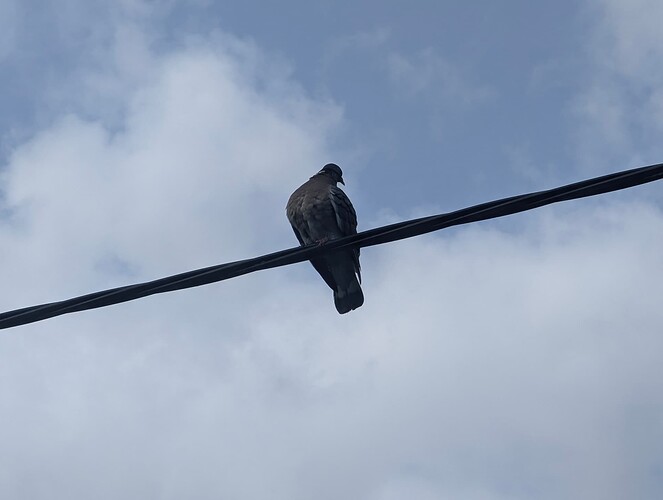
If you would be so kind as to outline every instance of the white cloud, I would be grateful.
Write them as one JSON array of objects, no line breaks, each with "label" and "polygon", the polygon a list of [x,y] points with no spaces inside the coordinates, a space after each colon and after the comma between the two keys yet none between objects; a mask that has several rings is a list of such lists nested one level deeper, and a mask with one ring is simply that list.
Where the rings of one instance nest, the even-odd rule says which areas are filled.
[{"label": "white cloud", "polygon": [[587,51],[587,85],[578,95],[573,104],[573,116],[578,119],[576,134],[576,144],[582,164],[605,170],[605,164],[619,163],[633,165],[659,162],[663,149],[658,138],[663,130],[662,96],[663,72],[658,63],[663,55],[663,37],[657,21],[663,14],[663,6],[658,2],[647,0],[624,2],[609,0],[589,0],[586,17],[591,20],[592,29]]},{"label": "white cloud", "polygon": [[[69,114],[16,150],[5,173],[6,203],[18,223],[14,233],[15,245],[29,269],[17,269],[17,273],[41,273],[51,265],[54,254],[70,258],[71,267],[93,269],[104,251],[142,270],[141,277],[215,262],[224,258],[243,257],[254,248],[269,249],[266,243],[276,235],[284,213],[273,210],[287,198],[288,191],[327,158],[326,132],[338,122],[340,114],[334,106],[308,100],[294,84],[268,87],[261,82],[275,75],[266,65],[259,68],[268,74],[260,75],[251,56],[256,51],[248,46],[240,58],[222,47],[213,45],[204,48],[195,46],[161,57],[148,57],[152,78],[124,93],[128,106],[119,128],[105,126],[103,111],[100,119],[90,120]],[[87,102],[107,88],[93,85],[100,80],[91,79],[85,92],[80,93]],[[80,282],[64,279],[70,269],[62,269],[53,275],[53,281]],[[132,71],[116,73],[131,81]],[[36,238],[38,245],[28,244]],[[259,232],[252,229],[264,225]]]},{"label": "white cloud", "polygon": [[125,497],[339,498],[400,498],[408,492],[439,498],[610,498],[615,490],[629,497],[650,498],[655,481],[644,472],[659,465],[661,437],[655,419],[663,409],[660,387],[660,280],[649,270],[659,268],[663,215],[651,207],[622,205],[591,212],[578,209],[572,218],[551,215],[534,217],[539,229],[522,238],[474,227],[449,238],[429,238],[364,252],[367,304],[353,315],[337,317],[323,283],[289,281],[292,271],[276,271],[265,275],[45,322],[41,325],[6,332],[2,340],[3,443],[6,456],[2,469],[13,471],[3,487],[23,488],[34,496]]},{"label": "white cloud", "polygon": [[[583,204],[532,213],[531,227],[516,236],[478,226],[363,251],[366,306],[346,316],[336,315],[328,288],[304,265],[254,274],[227,282],[63,317],[3,332],[0,336],[0,498],[89,498],[388,499],[408,497],[470,499],[533,498],[657,498],[660,482],[653,472],[661,468],[661,338],[660,278],[663,213],[647,204],[612,204],[607,201],[593,209]],[[282,211],[288,194],[330,156],[330,136],[343,124],[337,106],[311,99],[289,76],[289,71],[251,44],[215,34],[157,55],[147,42],[137,47],[138,64],[115,62],[112,71],[93,73],[79,88],[80,110],[111,85],[118,91],[102,113],[68,112],[14,151],[0,181],[6,215],[0,221],[0,275],[5,283],[0,296],[6,309],[249,256],[295,243]],[[116,45],[101,52],[124,51]]]},{"label": "white cloud", "polygon": [[593,0],[588,3],[600,22],[596,35],[597,44],[595,48],[602,57],[600,61],[619,74],[641,80],[642,85],[657,85],[663,78],[663,72],[658,63],[663,55],[663,38],[658,21],[663,14],[663,4],[654,0],[637,0],[629,2],[623,2],[616,0]]}]

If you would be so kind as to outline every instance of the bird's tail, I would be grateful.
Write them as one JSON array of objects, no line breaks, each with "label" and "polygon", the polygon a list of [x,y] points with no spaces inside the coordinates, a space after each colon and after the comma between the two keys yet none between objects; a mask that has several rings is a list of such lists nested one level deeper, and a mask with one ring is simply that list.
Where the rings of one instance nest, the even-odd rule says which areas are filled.
[{"label": "bird's tail", "polygon": [[363,292],[359,283],[356,278],[345,289],[337,288],[334,292],[334,301],[336,309],[340,314],[344,314],[352,310],[359,308],[364,302]]}]

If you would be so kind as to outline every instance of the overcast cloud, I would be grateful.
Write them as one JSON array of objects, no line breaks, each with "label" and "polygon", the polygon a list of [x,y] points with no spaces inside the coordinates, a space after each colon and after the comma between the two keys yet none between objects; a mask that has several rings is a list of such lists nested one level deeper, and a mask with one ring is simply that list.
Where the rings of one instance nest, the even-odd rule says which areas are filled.
[{"label": "overcast cloud", "polygon": [[[366,305],[347,315],[336,314],[330,291],[308,263],[276,269],[209,286],[159,296],[7,330],[0,335],[0,497],[10,499],[461,499],[659,499],[663,490],[663,310],[659,303],[663,293],[663,217],[658,186],[572,203],[361,251]],[[233,10],[218,2],[70,2],[47,23],[47,13],[29,13],[39,2],[0,1],[0,10],[18,19],[0,38],[0,101],[6,113],[0,120],[0,305],[7,310],[274,251],[296,243],[283,212],[288,195],[327,161],[339,162],[363,229],[418,214],[441,211],[601,173],[661,161],[661,73],[650,64],[663,49],[657,24],[634,10],[659,9],[650,1],[628,10],[620,2],[588,1],[578,10],[562,2],[568,24],[554,26],[564,37],[531,28],[508,29],[513,19],[528,18],[528,7],[515,2],[501,14],[453,4],[398,15],[389,1],[379,14],[359,8],[343,27],[334,21],[349,14],[344,3],[313,8],[289,3],[302,16],[295,28],[270,22],[269,12]],[[445,20],[445,31],[429,26],[429,18]],[[303,38],[315,20],[320,37]],[[499,52],[501,71],[489,71],[495,57]],[[302,30],[302,40],[294,44],[292,29]]]}]

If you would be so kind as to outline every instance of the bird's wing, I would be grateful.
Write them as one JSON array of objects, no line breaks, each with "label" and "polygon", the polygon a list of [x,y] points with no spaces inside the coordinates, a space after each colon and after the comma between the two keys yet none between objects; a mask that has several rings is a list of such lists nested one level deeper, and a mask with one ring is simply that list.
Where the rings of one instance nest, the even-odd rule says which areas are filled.
[{"label": "bird's wing", "polygon": [[[305,194],[311,187],[309,182],[295,191],[288,201],[286,208],[286,213],[294,233],[302,247],[314,242],[308,232],[308,225],[306,221],[306,217],[313,217],[312,206],[304,206]],[[326,283],[332,290],[336,290],[337,286],[336,281],[324,258],[313,258],[310,262]]]},{"label": "bird's wing", "polygon": [[332,205],[335,216],[336,222],[340,231],[343,236],[348,236],[357,233],[357,218],[355,210],[347,195],[339,188],[335,186],[330,186],[329,198]]},{"label": "bird's wing", "polygon": [[[356,212],[351,202],[343,190],[335,186],[331,186],[329,198],[335,215],[335,219],[342,236],[347,236],[357,234],[357,219]],[[351,250],[354,266],[360,282],[361,282],[361,269],[359,261],[360,251],[358,247]]]},{"label": "bird's wing", "polygon": [[297,228],[291,223],[291,226],[295,235],[301,246],[305,246],[306,244],[302,238]]}]

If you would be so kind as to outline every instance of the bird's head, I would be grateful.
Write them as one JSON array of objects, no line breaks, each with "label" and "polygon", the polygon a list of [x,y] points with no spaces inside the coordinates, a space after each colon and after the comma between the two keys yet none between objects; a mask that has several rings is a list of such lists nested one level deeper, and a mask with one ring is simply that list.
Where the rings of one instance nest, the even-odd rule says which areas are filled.
[{"label": "bird's head", "polygon": [[318,173],[318,175],[325,175],[329,177],[336,183],[340,183],[345,185],[342,176],[342,172],[341,168],[337,165],[333,163],[329,163],[324,166]]}]

